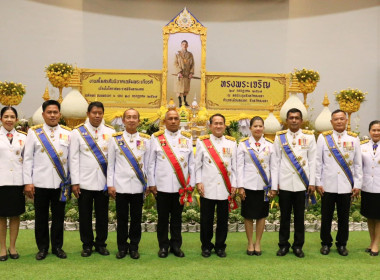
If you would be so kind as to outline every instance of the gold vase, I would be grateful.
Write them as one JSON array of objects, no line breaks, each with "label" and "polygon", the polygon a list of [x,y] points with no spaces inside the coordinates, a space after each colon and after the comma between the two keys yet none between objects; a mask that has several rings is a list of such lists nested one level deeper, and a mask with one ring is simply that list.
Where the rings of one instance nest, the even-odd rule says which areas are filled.
[{"label": "gold vase", "polygon": [[304,82],[300,81],[299,83],[299,87],[302,93],[303,93],[304,99],[304,104],[306,108],[308,108],[307,101],[306,103],[307,98],[307,94],[311,93],[315,90],[317,83],[316,81],[309,82],[309,81]]},{"label": "gold vase", "polygon": [[6,106],[14,106],[20,104],[23,98],[23,96],[21,95],[1,95],[0,93],[0,103],[1,103]]},{"label": "gold vase", "polygon": [[351,131],[351,114],[358,111],[360,108],[361,102],[357,100],[350,100],[352,101],[346,100],[340,100],[339,103],[340,109],[348,114],[348,118],[347,131]]}]

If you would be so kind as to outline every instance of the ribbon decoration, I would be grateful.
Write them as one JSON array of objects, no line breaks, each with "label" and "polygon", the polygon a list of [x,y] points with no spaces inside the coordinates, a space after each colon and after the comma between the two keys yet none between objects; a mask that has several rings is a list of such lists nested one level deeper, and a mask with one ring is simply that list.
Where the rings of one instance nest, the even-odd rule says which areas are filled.
[{"label": "ribbon decoration", "polygon": [[161,147],[175,172],[177,178],[181,186],[181,189],[179,190],[180,198],[180,204],[182,205],[186,202],[192,202],[192,193],[193,189],[191,186],[187,187],[189,182],[190,177],[189,175],[186,181],[185,177],[181,166],[178,160],[167,141],[167,140],[164,134],[161,134],[161,135],[157,137],[159,141]]},{"label": "ribbon decoration", "polygon": [[235,199],[231,197],[231,191],[232,187],[231,182],[229,178],[227,170],[219,154],[215,148],[210,140],[211,139],[203,139],[202,141],[206,148],[206,149],[213,160],[215,164],[219,170],[225,183],[226,188],[229,194],[228,198],[229,206],[229,211],[233,210],[238,208],[238,206]]},{"label": "ribbon decoration", "polygon": [[71,180],[69,171],[67,175],[67,177],[62,163],[59,157],[57,152],[46,135],[44,131],[41,127],[35,129],[36,134],[37,138],[40,142],[44,149],[46,150],[50,160],[62,181],[60,184],[61,193],[60,196],[60,201],[65,202],[71,197]]}]

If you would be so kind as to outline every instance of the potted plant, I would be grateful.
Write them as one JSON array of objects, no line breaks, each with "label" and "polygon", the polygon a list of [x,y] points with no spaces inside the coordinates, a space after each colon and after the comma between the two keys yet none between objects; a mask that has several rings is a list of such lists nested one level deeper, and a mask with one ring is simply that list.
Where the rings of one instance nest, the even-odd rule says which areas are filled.
[{"label": "potted plant", "polygon": [[299,87],[304,97],[304,104],[306,108],[308,107],[306,102],[307,96],[307,94],[312,93],[315,89],[317,84],[320,80],[320,76],[318,72],[311,69],[312,70],[308,70],[304,68],[301,70],[295,69],[294,71],[294,75],[295,75],[299,83]]},{"label": "potted plant", "polygon": [[0,81],[0,103],[1,103],[6,106],[13,106],[17,105],[21,103],[22,99],[26,92],[25,90],[25,86],[24,85],[20,83],[16,83],[12,81],[10,82],[5,81],[3,82]]},{"label": "potted plant", "polygon": [[62,95],[62,91],[64,87],[67,87],[70,81],[71,77],[74,72],[72,65],[65,63],[57,62],[59,63],[53,63],[48,66],[45,67],[46,76],[49,80],[51,84],[59,89],[59,93],[60,95],[58,101],[61,104],[63,100]]}]

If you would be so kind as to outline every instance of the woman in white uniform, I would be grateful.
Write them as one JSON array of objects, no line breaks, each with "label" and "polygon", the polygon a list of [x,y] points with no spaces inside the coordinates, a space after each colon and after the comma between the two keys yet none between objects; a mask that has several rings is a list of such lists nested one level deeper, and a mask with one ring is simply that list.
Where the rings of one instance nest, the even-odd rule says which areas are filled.
[{"label": "woman in white uniform", "polygon": [[[18,259],[19,255],[16,250],[15,246],[20,223],[20,215],[25,212],[25,198],[23,194],[23,189],[22,166],[23,160],[22,155],[24,144],[26,137],[25,133],[18,132],[13,128],[17,121],[17,111],[12,107],[3,107],[0,114],[2,125],[0,128],[0,261],[7,261],[9,252],[9,257],[13,259]],[[10,245],[7,253],[6,247],[7,225],[7,217],[9,217],[10,239]]]},{"label": "woman in white uniform", "polygon": [[[239,194],[242,200],[241,214],[245,219],[245,228],[248,241],[247,253],[250,256],[254,255],[261,256],[261,240],[265,224],[265,219],[268,215],[269,211],[269,191],[268,187],[270,184],[271,170],[275,165],[273,143],[272,141],[263,137],[264,125],[264,120],[260,117],[256,116],[251,119],[250,124],[251,136],[241,140],[238,147],[237,156],[237,171]],[[256,220],[256,237],[255,242],[253,242],[253,220]]]},{"label": "woman in white uniform", "polygon": [[369,128],[370,140],[365,140],[361,142],[362,161],[363,171],[363,182],[361,194],[362,197],[361,202],[361,214],[368,219],[368,228],[371,242],[369,247],[365,250],[372,256],[378,256],[379,252],[378,245],[380,241],[380,148],[377,147],[380,145],[380,120],[375,120],[370,123]]}]

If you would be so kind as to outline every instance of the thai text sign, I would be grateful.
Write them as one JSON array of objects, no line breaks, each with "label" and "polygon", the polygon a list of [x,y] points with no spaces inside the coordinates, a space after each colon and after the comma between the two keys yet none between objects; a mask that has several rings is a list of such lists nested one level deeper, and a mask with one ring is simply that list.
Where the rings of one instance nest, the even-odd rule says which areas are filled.
[{"label": "thai text sign", "polygon": [[219,109],[254,110],[267,110],[269,105],[273,105],[276,111],[280,109],[287,97],[287,87],[289,80],[288,74],[271,74],[249,73],[231,73],[209,72],[206,75],[206,107],[209,109]]},{"label": "thai text sign", "polygon": [[101,102],[108,107],[130,107],[140,108],[139,107],[159,108],[161,100],[162,71],[128,70],[110,70],[88,69],[82,69],[80,74],[82,87],[82,94],[88,102],[92,102],[96,100]]}]

